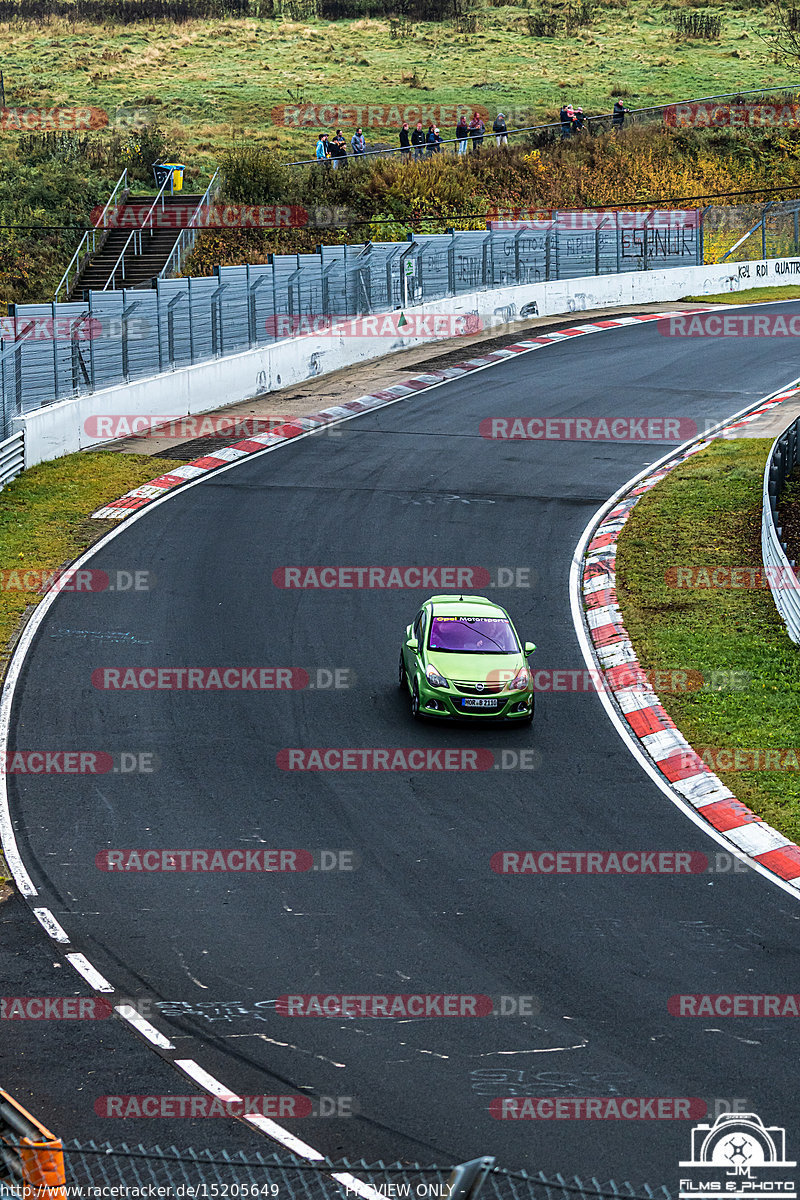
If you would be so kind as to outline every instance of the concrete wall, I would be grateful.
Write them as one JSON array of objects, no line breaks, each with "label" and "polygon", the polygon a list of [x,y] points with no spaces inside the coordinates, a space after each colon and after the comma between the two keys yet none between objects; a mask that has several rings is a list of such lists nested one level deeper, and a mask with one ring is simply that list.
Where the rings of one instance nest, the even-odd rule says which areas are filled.
[{"label": "concrete wall", "polygon": [[[431,341],[424,338],[353,337],[306,335],[59,402],[14,419],[13,431],[25,431],[25,466],[100,444],[105,439],[87,433],[86,422],[89,417],[112,415],[177,417],[202,413],[286,387],[341,368]],[[488,327],[534,315],[547,316],[644,303],[675,300],[687,295],[707,295],[769,285],[800,283],[800,259],[779,259],[740,264],[698,266],[519,285],[449,297],[407,308],[406,314],[477,314]]]}]

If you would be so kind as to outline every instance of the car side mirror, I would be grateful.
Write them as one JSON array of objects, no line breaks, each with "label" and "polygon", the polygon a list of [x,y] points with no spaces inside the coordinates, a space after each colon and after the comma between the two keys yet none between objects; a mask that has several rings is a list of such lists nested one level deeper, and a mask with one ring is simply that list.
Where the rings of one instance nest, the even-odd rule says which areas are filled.
[{"label": "car side mirror", "polygon": [[406,644],[407,648],[416,651],[418,647],[417,639],[413,637],[407,639]]},{"label": "car side mirror", "polygon": [[526,657],[536,650],[536,646],[533,642],[526,641],[524,644],[524,653]]}]

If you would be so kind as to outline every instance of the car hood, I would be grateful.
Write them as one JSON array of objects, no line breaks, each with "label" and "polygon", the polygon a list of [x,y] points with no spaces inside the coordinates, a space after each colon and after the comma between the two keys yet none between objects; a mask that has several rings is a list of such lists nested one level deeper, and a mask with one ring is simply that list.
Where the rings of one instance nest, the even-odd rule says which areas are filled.
[{"label": "car hood", "polygon": [[526,664],[523,655],[518,652],[506,654],[455,653],[428,651],[426,661],[431,664],[447,679],[474,683],[485,682],[498,678],[510,680]]}]

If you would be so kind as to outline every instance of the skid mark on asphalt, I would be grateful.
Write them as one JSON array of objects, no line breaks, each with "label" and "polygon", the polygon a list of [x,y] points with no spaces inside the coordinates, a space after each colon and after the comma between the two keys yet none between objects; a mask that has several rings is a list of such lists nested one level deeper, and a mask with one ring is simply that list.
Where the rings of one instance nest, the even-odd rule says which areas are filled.
[{"label": "skid mark on asphalt", "polygon": [[250,1032],[252,1033],[228,1034],[222,1036],[227,1040],[231,1040],[254,1037],[276,1046],[287,1048],[302,1054],[307,1055],[337,1068],[346,1068],[346,1064],[330,1059],[325,1056],[302,1048],[294,1044],[277,1040],[259,1032]]},{"label": "skid mark on asphalt", "polygon": [[580,1043],[560,1047],[494,1051],[481,1053],[471,1057],[482,1058],[500,1056],[511,1056],[533,1054],[547,1054],[584,1049],[588,1044],[588,1038],[583,1038]]},{"label": "skid mark on asphalt", "polygon": [[85,639],[110,641],[116,643],[147,645],[151,644],[150,639],[143,639],[130,632],[118,631],[98,631],[79,629],[58,628],[49,634],[49,638],[74,637]]}]

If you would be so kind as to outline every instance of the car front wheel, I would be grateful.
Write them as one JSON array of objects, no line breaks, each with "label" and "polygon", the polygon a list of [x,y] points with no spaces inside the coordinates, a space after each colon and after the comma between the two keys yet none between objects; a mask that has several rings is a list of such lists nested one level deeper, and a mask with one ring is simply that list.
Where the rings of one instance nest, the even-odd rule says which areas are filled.
[{"label": "car front wheel", "polygon": [[418,685],[416,679],[411,690],[411,714],[413,719],[417,720],[420,716],[420,701]]},{"label": "car front wheel", "polygon": [[399,661],[399,668],[398,685],[401,690],[407,686],[407,680],[402,652],[401,651]]}]

